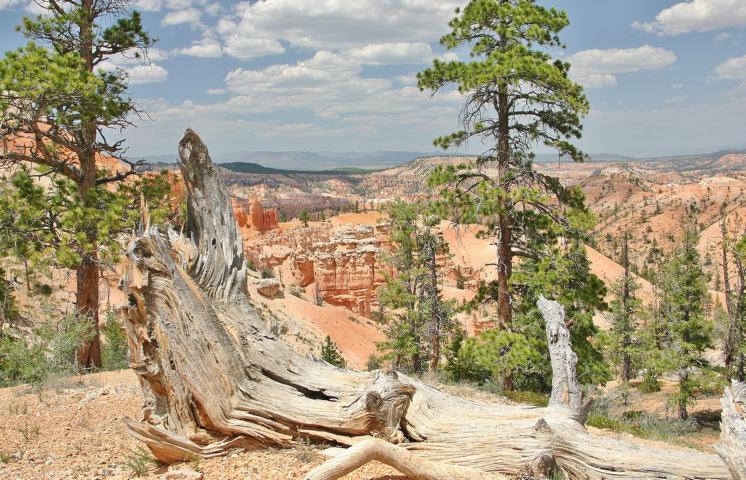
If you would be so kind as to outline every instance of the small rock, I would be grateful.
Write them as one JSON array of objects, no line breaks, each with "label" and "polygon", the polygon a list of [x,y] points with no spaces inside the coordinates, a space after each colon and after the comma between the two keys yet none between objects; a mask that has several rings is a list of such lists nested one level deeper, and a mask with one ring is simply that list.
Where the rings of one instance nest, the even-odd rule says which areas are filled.
[{"label": "small rock", "polygon": [[203,475],[201,472],[197,472],[190,470],[182,469],[169,471],[160,477],[166,480],[199,480],[203,479]]},{"label": "small rock", "polygon": [[271,298],[275,296],[279,291],[281,286],[279,280],[272,278],[268,278],[262,279],[257,283],[257,289],[260,294],[266,297]]}]

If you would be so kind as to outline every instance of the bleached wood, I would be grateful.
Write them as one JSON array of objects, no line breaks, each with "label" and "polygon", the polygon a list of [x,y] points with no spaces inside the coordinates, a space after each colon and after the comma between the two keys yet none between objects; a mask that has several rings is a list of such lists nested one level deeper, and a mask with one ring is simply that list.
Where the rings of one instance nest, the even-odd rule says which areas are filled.
[{"label": "bleached wood", "polygon": [[733,478],[737,480],[746,480],[746,412],[744,408],[746,401],[746,384],[733,380],[731,386],[726,388],[721,403],[722,409],[720,426],[721,430],[721,438],[715,449],[729,467]]},{"label": "bleached wood", "polygon": [[[718,456],[692,451],[649,447],[587,434],[577,413],[584,404],[575,386],[573,357],[561,323],[556,326],[556,352],[566,356],[558,365],[565,369],[566,385],[548,408],[479,403],[451,396],[397,372],[361,372],[345,370],[300,355],[268,331],[246,295],[246,269],[241,239],[226,191],[203,143],[190,129],[179,144],[180,164],[187,190],[188,224],[184,236],[150,227],[131,243],[128,253],[129,268],[124,282],[132,299],[125,324],[131,348],[132,362],[145,396],[143,421],[127,421],[131,433],[146,444],[159,460],[169,463],[197,456],[217,456],[238,448],[290,447],[298,437],[347,447],[366,442],[346,454],[352,465],[367,457],[385,460],[415,475],[433,473],[429,478],[473,478],[473,472],[484,472],[484,478],[514,475],[553,462],[571,478],[598,479],[730,479],[729,469]],[[371,438],[401,446],[392,449]],[[455,476],[459,470],[470,475]]]}]

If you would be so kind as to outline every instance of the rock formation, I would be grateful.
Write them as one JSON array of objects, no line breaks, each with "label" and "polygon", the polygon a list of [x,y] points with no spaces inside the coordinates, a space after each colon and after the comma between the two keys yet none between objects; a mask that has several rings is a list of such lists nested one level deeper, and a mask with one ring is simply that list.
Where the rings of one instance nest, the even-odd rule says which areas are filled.
[{"label": "rock formation", "polygon": [[251,230],[255,232],[263,233],[273,229],[279,228],[279,220],[278,211],[273,208],[267,209],[263,208],[257,196],[254,196],[248,205],[240,200],[236,199],[232,199],[232,205],[240,228]]}]

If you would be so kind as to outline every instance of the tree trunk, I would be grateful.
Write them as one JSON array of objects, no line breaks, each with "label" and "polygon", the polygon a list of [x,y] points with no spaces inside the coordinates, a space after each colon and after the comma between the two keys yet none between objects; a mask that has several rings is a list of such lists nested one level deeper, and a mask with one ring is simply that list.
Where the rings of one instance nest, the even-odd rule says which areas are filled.
[{"label": "tree trunk", "polygon": [[202,141],[189,129],[179,145],[180,164],[186,185],[188,212],[188,237],[148,227],[128,248],[129,267],[125,280],[131,300],[125,321],[134,367],[145,395],[143,422],[126,421],[131,433],[148,446],[158,460],[169,463],[199,456],[212,457],[240,448],[289,447],[299,437],[349,448],[308,474],[308,480],[335,479],[370,460],[382,460],[417,480],[499,479],[535,468],[562,471],[570,479],[731,479],[729,469],[718,456],[687,450],[668,450],[587,434],[582,424],[588,406],[574,376],[575,362],[559,305],[546,301],[548,336],[555,378],[551,406],[542,408],[480,403],[451,396],[408,376],[389,371],[365,372],[343,370],[300,355],[268,331],[248,299],[242,242],[226,191]]},{"label": "tree trunk", "polygon": [[[78,317],[89,321],[93,332],[91,338],[85,341],[76,353],[78,368],[88,369],[93,367],[100,368],[102,364],[99,328],[99,269],[97,252],[98,244],[98,233],[95,225],[90,225],[85,233],[88,249],[82,253],[81,263],[76,270],[76,288],[77,292],[76,313]],[[85,150],[78,154],[80,173],[80,180],[77,185],[81,202],[89,208],[94,207],[91,203],[90,192],[95,188],[97,176],[95,159],[96,125],[90,120],[84,120],[82,132]],[[83,15],[80,26],[81,49],[80,54],[89,72],[93,72],[93,0],[83,0],[82,5]]]},{"label": "tree trunk", "polygon": [[86,262],[78,267],[76,273],[77,290],[76,315],[80,318],[90,322],[92,329],[92,336],[80,346],[76,353],[78,368],[87,369],[94,367],[101,367],[102,363],[98,320],[99,300],[99,271],[97,263]]},{"label": "tree trunk", "polygon": [[683,395],[683,393],[689,386],[685,386],[689,379],[689,373],[686,368],[681,371],[679,378],[679,390],[680,390],[678,402],[678,419],[683,420],[689,419],[687,407],[688,397]]},{"label": "tree trunk", "polygon": [[723,283],[728,323],[728,330],[723,347],[724,364],[726,371],[730,374],[733,370],[733,364],[735,360],[736,350],[736,337],[737,321],[736,310],[730,283],[729,264],[727,249],[727,228],[725,220],[721,223],[722,245],[722,263],[724,283]]},{"label": "tree trunk", "polygon": [[436,373],[437,371],[440,358],[440,331],[441,327],[440,322],[440,317],[441,313],[439,303],[440,300],[438,288],[438,277],[436,257],[436,249],[435,245],[436,239],[429,231],[427,232],[429,243],[429,253],[430,295],[430,301],[431,315],[429,328],[430,332],[430,346],[429,369],[429,373]]}]

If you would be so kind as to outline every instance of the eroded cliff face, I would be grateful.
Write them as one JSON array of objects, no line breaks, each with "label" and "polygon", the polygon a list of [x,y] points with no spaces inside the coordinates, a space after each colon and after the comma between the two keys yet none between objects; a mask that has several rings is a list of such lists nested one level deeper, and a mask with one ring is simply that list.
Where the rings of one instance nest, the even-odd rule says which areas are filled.
[{"label": "eroded cliff face", "polygon": [[289,226],[282,230],[276,230],[257,235],[247,235],[245,239],[245,249],[247,257],[258,269],[272,269],[285,285],[305,289],[308,296],[316,301],[344,307],[356,313],[369,317],[378,306],[377,290],[385,281],[384,272],[390,271],[384,261],[383,256],[388,238],[388,229],[386,225],[349,225],[333,226],[328,222],[318,222],[307,227]]},{"label": "eroded cliff face", "polygon": [[[288,290],[298,292],[303,289],[307,297],[316,302],[339,306],[369,318],[379,309],[378,290],[385,283],[386,275],[395,273],[385,258],[390,247],[388,224],[379,222],[374,224],[356,223],[338,223],[339,218],[333,218],[329,221],[311,223],[306,227],[296,223],[281,224],[279,229],[261,233],[247,228],[242,229],[247,259],[259,270],[271,269]],[[457,231],[444,222],[437,231],[449,244],[450,254],[438,257],[438,265],[445,287],[444,296],[467,301],[476,289],[480,280],[492,280],[492,272],[488,264],[494,260],[494,249],[487,241],[477,239],[471,231]],[[346,214],[343,220],[355,222],[355,214]]]}]

